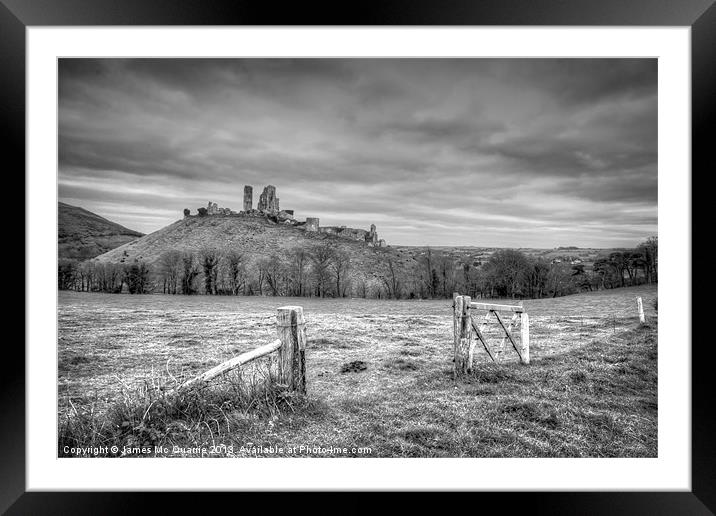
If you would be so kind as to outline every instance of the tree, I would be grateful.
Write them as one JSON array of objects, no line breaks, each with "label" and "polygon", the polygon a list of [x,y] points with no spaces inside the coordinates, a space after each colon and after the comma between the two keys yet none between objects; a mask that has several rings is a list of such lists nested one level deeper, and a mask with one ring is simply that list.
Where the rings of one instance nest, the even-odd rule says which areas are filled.
[{"label": "tree", "polygon": [[95,279],[95,267],[94,263],[89,261],[84,261],[86,262],[79,263],[76,269],[76,273],[78,277],[79,281],[79,290],[89,292],[93,290],[93,286]]},{"label": "tree", "polygon": [[309,259],[309,254],[304,247],[295,247],[289,253],[289,276],[291,280],[291,294],[295,296],[303,296],[305,291],[306,271]]},{"label": "tree", "polygon": [[58,262],[58,289],[63,290],[77,289],[76,281],[77,277],[77,262],[74,260],[60,259]]},{"label": "tree", "polygon": [[451,298],[453,292],[455,288],[455,261],[448,255],[442,254],[435,261],[439,280],[440,292],[443,298]]},{"label": "tree", "polygon": [[486,265],[489,276],[495,291],[500,295],[504,295],[513,298],[518,295],[524,294],[524,286],[529,275],[530,263],[525,254],[519,251],[511,249],[505,249],[494,252],[490,257]]},{"label": "tree", "polygon": [[547,283],[547,279],[550,267],[549,263],[541,257],[532,262],[528,274],[528,289],[529,297],[534,298],[542,298],[545,292]]},{"label": "tree", "polygon": [[436,272],[433,266],[433,257],[432,250],[428,247],[425,254],[419,258],[422,266],[422,271],[421,276],[427,291],[427,297],[432,298],[435,296],[436,290],[439,283]]},{"label": "tree", "polygon": [[203,269],[204,275],[205,293],[209,295],[213,294],[216,295],[217,291],[216,284],[217,280],[219,259],[220,256],[218,250],[211,248],[206,248],[201,251],[200,256],[201,264]]},{"label": "tree", "polygon": [[201,207],[197,209],[199,217],[204,217],[208,215],[208,211],[207,208]]},{"label": "tree", "polygon": [[191,295],[196,293],[196,289],[194,285],[196,278],[199,274],[199,268],[194,260],[194,256],[190,253],[186,252],[182,256],[183,275],[182,276],[182,293],[185,295]]},{"label": "tree", "polygon": [[368,289],[368,283],[365,277],[364,276],[360,276],[357,281],[357,290],[356,294],[360,297],[365,298],[367,297]]},{"label": "tree", "polygon": [[159,272],[163,280],[163,292],[170,294],[177,294],[182,267],[182,255],[180,251],[176,250],[170,250],[161,254],[158,262]]},{"label": "tree", "polygon": [[245,258],[243,253],[235,250],[230,250],[225,255],[225,263],[227,268],[229,283],[229,287],[232,295],[238,295],[245,287],[246,281]]},{"label": "tree", "polygon": [[549,289],[552,293],[552,297],[556,297],[568,294],[573,289],[572,278],[572,270],[570,264],[565,262],[559,262],[551,264],[547,279]]},{"label": "tree", "polygon": [[613,288],[621,284],[618,273],[607,258],[598,258],[593,265],[593,271],[597,281],[597,284],[601,284],[602,289]]},{"label": "tree", "polygon": [[190,209],[186,208],[183,211],[183,213],[185,217],[190,216]]},{"label": "tree", "polygon": [[658,237],[652,236],[637,246],[637,250],[643,255],[644,261],[644,272],[647,283],[651,284],[658,281]]},{"label": "tree", "polygon": [[149,268],[145,262],[139,261],[125,267],[124,281],[127,285],[130,294],[142,294],[150,292],[148,279],[149,275]]},{"label": "tree", "polygon": [[617,251],[609,254],[608,258],[606,263],[613,269],[619,281],[619,286],[624,287],[625,285],[624,273],[627,267],[627,262],[628,254],[621,252]]},{"label": "tree", "polygon": [[591,291],[592,289],[592,284],[591,277],[586,270],[584,264],[575,264],[571,266],[572,272],[572,279],[573,281],[579,289]]},{"label": "tree", "polygon": [[122,268],[119,264],[111,263],[98,263],[95,267],[96,285],[99,291],[110,293],[117,293],[121,292],[122,286]]},{"label": "tree", "polygon": [[260,272],[260,276],[267,284],[270,289],[273,296],[277,296],[282,295],[283,266],[280,259],[275,255],[274,255],[259,261],[258,266]]},{"label": "tree", "polygon": [[326,296],[328,283],[330,277],[329,268],[333,259],[333,250],[330,245],[323,244],[316,247],[310,252],[309,257],[311,264],[312,273],[316,295],[322,298]]},{"label": "tree", "polygon": [[380,278],[388,298],[400,299],[403,287],[397,264],[393,256],[387,253],[383,256],[383,260],[384,267],[380,274]]},{"label": "tree", "polygon": [[339,249],[333,249],[332,258],[329,264],[329,269],[332,273],[335,281],[336,295],[339,297],[345,297],[347,291],[350,285],[348,279],[350,268],[350,258],[349,254]]}]

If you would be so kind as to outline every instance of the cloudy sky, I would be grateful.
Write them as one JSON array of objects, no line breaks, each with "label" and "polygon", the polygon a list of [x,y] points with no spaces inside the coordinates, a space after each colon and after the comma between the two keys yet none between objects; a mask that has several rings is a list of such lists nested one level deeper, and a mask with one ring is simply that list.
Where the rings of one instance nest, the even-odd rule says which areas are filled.
[{"label": "cloudy sky", "polygon": [[128,227],[148,234],[182,217],[183,208],[195,210],[211,201],[238,211],[242,208],[243,185],[254,186],[254,207],[265,184],[276,185],[282,209],[294,209],[296,217],[318,216],[322,224],[366,228],[373,222],[389,244],[530,247],[578,246],[587,247],[633,246],[657,232],[657,64],[655,59],[140,59],[61,59],[59,63],[59,200],[88,209]]}]

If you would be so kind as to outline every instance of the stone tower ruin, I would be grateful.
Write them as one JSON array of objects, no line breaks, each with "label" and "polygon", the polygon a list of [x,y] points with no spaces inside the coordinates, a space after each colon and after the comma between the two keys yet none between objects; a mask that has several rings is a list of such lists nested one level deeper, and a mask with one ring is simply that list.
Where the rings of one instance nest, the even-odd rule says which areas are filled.
[{"label": "stone tower ruin", "polygon": [[319,218],[309,217],[306,219],[305,230],[311,232],[318,232],[319,230]]},{"label": "stone tower ruin", "polygon": [[263,211],[273,213],[277,213],[280,211],[279,204],[279,199],[276,195],[276,189],[274,185],[269,185],[264,188],[262,193],[259,198],[257,209]]},{"label": "stone tower ruin", "polygon": [[253,191],[252,186],[246,185],[244,187],[243,210],[243,211],[248,212],[252,210],[252,206],[253,200],[252,202]]}]

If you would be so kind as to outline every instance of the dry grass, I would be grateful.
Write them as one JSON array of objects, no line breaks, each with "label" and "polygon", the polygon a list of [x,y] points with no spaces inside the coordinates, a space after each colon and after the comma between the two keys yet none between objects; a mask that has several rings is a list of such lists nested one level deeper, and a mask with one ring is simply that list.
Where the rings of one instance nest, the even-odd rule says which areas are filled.
[{"label": "dry grass", "polygon": [[[59,428],[65,432],[61,441],[87,445],[92,436],[124,445],[141,441],[183,446],[233,445],[233,456],[278,455],[252,451],[252,446],[336,446],[349,451],[331,456],[362,456],[357,447],[370,447],[370,456],[397,457],[477,457],[586,456],[655,457],[657,452],[656,337],[655,287],[638,287],[553,299],[524,301],[531,320],[531,366],[520,366],[507,342],[502,364],[491,364],[483,350],[477,350],[474,374],[457,382],[452,379],[452,334],[451,301],[398,301],[110,295],[60,292],[58,362]],[[280,388],[238,390],[236,378],[220,382],[188,409],[184,400],[163,399],[163,388],[275,338],[275,308],[293,304],[303,305],[307,323],[308,398],[284,403]],[[116,414],[152,413],[158,405],[165,415],[155,417],[154,434],[107,430],[123,423]],[[649,325],[639,329],[634,298],[642,295]],[[142,428],[141,420],[134,419],[124,429]],[[365,366],[342,371],[351,362],[363,362]],[[256,379],[256,371],[246,370],[243,375]],[[487,333],[498,338],[494,325]]]}]

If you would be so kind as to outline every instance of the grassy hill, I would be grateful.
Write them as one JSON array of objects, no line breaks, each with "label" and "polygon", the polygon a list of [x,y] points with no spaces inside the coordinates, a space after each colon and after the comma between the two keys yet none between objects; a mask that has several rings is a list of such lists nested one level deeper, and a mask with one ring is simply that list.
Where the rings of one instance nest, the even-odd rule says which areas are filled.
[{"label": "grassy hill", "polygon": [[306,232],[303,228],[274,222],[267,218],[217,215],[203,217],[195,216],[184,218],[141,238],[125,244],[95,258],[98,263],[132,263],[136,260],[146,262],[150,267],[156,266],[163,252],[177,250],[183,252],[198,253],[205,249],[210,248],[226,251],[231,250],[242,252],[251,260],[257,260],[276,255],[287,258],[292,250],[300,247],[310,251],[319,246],[327,244],[350,255],[351,274],[353,278],[377,281],[389,257],[397,267],[410,267],[415,263],[413,258],[408,254],[389,247],[371,247],[365,243],[322,233]]},{"label": "grassy hill", "polygon": [[143,234],[129,229],[82,208],[58,202],[58,258],[63,259],[70,259],[85,260],[102,254],[112,249],[143,236]]}]

